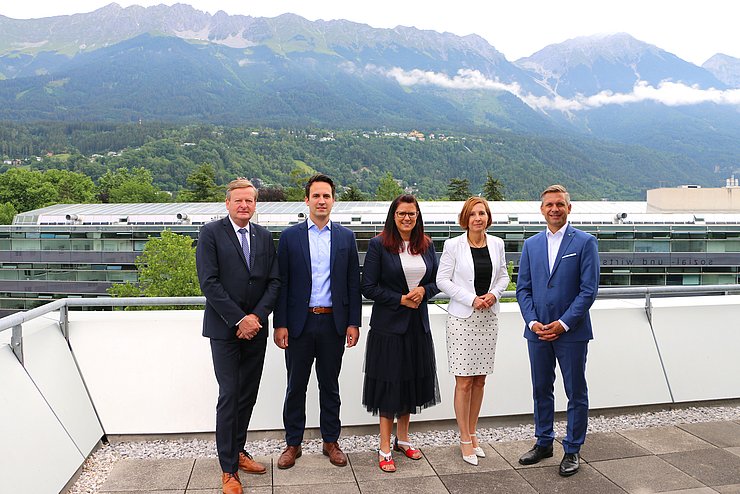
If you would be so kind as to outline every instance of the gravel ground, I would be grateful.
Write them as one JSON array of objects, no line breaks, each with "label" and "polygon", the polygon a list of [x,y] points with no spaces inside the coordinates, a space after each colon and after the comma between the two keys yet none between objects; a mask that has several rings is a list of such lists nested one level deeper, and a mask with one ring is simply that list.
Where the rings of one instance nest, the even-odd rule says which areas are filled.
[{"label": "gravel ground", "polygon": [[[215,441],[192,439],[158,440],[138,442],[126,442],[103,445],[85,461],[81,474],[70,490],[69,494],[96,494],[103,484],[117,461],[126,458],[150,459],[169,458],[192,458],[215,457]],[[740,406],[727,407],[697,407],[613,416],[594,415],[589,418],[588,432],[608,432],[691,423],[734,420],[740,419]],[[531,439],[535,436],[533,424],[514,427],[498,427],[478,430],[479,441],[511,441]],[[446,446],[459,441],[456,429],[410,433],[414,445],[423,447]],[[353,436],[341,436],[341,447],[346,452],[374,451],[377,447],[377,435]],[[278,456],[283,449],[284,442],[275,438],[248,442],[247,448],[254,456]],[[307,453],[321,453],[321,439],[303,442],[303,451]],[[556,422],[555,427],[556,436],[561,437],[565,434],[565,422]]]}]

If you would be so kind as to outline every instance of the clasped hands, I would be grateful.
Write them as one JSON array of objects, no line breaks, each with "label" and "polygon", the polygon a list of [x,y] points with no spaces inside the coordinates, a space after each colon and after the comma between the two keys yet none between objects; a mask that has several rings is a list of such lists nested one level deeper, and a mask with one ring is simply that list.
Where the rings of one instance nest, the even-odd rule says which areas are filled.
[{"label": "clasped hands", "polygon": [[535,322],[532,326],[531,330],[538,335],[539,339],[545,341],[553,341],[557,339],[561,334],[565,332],[565,329],[562,325],[559,320],[557,320],[545,325],[539,322]]},{"label": "clasped hands", "polygon": [[487,309],[493,306],[496,302],[496,297],[491,293],[487,293],[480,296],[475,297],[473,301],[473,309]]},{"label": "clasped hands", "polygon": [[418,286],[410,291],[406,294],[402,295],[400,303],[404,306],[414,309],[417,309],[423,301],[425,294],[425,290],[422,286]]},{"label": "clasped hands", "polygon": [[237,327],[236,336],[241,339],[245,339],[250,340],[259,332],[262,326],[258,317],[254,314],[249,314],[242,319]]}]

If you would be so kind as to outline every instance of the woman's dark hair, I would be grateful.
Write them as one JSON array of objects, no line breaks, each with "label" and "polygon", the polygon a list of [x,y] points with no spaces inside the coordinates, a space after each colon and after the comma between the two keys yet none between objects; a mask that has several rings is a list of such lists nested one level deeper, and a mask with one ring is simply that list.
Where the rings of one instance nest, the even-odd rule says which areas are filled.
[{"label": "woman's dark hair", "polygon": [[407,194],[402,194],[394,199],[389,208],[383,231],[380,235],[382,239],[382,244],[387,251],[393,253],[398,253],[402,251],[403,247],[403,240],[397,227],[395,221],[395,214],[400,203],[414,204],[417,213],[416,223],[411,233],[409,244],[409,253],[413,255],[419,255],[425,253],[431,243],[431,239],[424,234],[423,220],[417,200],[413,195]]}]

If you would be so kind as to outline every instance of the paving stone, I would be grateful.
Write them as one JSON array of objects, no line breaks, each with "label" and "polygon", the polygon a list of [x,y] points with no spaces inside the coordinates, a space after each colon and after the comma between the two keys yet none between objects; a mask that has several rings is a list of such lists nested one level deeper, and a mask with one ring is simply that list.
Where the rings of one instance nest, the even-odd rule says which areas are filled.
[{"label": "paving stone", "polygon": [[620,487],[630,493],[639,494],[703,487],[701,483],[660,458],[655,456],[646,456],[602,461],[590,463],[591,466]]},{"label": "paving stone", "polygon": [[123,459],[116,464],[100,491],[106,493],[122,491],[171,490],[182,492],[186,489],[193,467],[195,459]]},{"label": "paving stone", "polygon": [[717,492],[721,494],[740,494],[740,484],[733,484],[735,485],[717,486],[713,486],[713,489]]},{"label": "paving stone", "polygon": [[[198,458],[195,462],[188,486],[188,491],[195,489],[221,489],[221,479],[222,471],[217,458]],[[242,485],[252,487],[271,486],[272,480],[272,464],[270,458],[266,457],[255,457],[255,460],[266,466],[267,473],[259,475],[246,473],[239,470],[239,475]]]},{"label": "paving stone", "polygon": [[711,444],[677,427],[661,427],[623,431],[620,434],[630,440],[654,454],[662,454],[711,448]]},{"label": "paving stone", "polygon": [[615,432],[610,433],[598,433],[588,434],[580,453],[583,460],[589,462],[631,457],[639,456],[652,455],[649,451],[639,446],[630,440]]},{"label": "paving stone", "polygon": [[479,458],[479,464],[475,466],[468,464],[462,459],[461,454],[460,447],[456,446],[429,448],[425,451],[425,455],[430,464],[438,476],[468,473],[486,472],[510,469],[512,468],[506,460],[496,451],[489,445],[485,443],[479,444],[484,450],[486,454],[486,458]]},{"label": "paving stone", "polygon": [[713,449],[701,450],[689,452],[673,453],[659,456],[664,460],[709,486],[735,484],[740,483],[740,458],[722,449],[714,448]]},{"label": "paving stone", "polygon": [[475,493],[498,494],[535,494],[537,493],[527,481],[521,476],[519,472],[509,469],[510,470],[500,471],[464,474],[441,476],[440,478],[448,490],[450,494],[468,494]]},{"label": "paving stone", "polygon": [[534,465],[520,465],[517,460],[535,444],[535,440],[525,440],[523,441],[501,442],[490,443],[497,452],[513,467],[517,469],[559,465],[563,455],[562,446],[558,443],[553,444],[553,457],[545,459]]},{"label": "paving stone", "polygon": [[360,491],[356,483],[338,483],[334,484],[319,484],[301,485],[279,486],[274,487],[273,493],[277,494],[352,494],[354,493],[359,494]]},{"label": "paving stone", "polygon": [[729,448],[725,448],[725,450],[729,452],[738,456],[740,456],[740,447],[731,447]]},{"label": "paving stone", "polygon": [[[358,482],[374,480],[384,480],[390,477],[399,478],[435,476],[435,472],[425,456],[419,460],[414,460],[407,458],[400,452],[394,452],[393,456],[396,467],[396,472],[390,473],[381,471],[378,465],[378,457],[377,452],[365,452],[361,453],[350,453],[348,456],[351,467]],[[425,448],[424,452],[433,448]]]},{"label": "paving stone", "polygon": [[332,465],[327,457],[322,454],[308,454],[304,453],[301,457],[297,459],[295,465],[288,469],[283,470],[276,468],[273,469],[273,486],[346,483],[355,481],[352,469],[349,465],[343,467],[339,467]]},{"label": "paving stone", "polygon": [[717,491],[711,488],[707,487],[703,487],[699,488],[691,489],[686,489],[671,491],[662,492],[661,494],[716,494]]},{"label": "paving stone", "polygon": [[590,466],[582,463],[577,473],[569,477],[561,477],[558,472],[559,467],[548,467],[533,469],[523,469],[518,472],[539,493],[555,492],[559,494],[580,494],[584,493],[595,494],[623,494],[623,490],[599,472]]},{"label": "paving stone", "polygon": [[[273,494],[273,488],[268,486],[254,487],[250,487],[248,486],[243,488],[244,494]],[[188,489],[185,494],[222,494],[222,488],[217,488],[215,489],[204,489],[206,490],[198,489]],[[147,492],[147,494],[162,494],[161,490],[154,492]]]},{"label": "paving stone", "polygon": [[396,477],[395,474],[389,474],[383,479],[359,482],[359,486],[361,494],[448,494],[449,492],[441,480],[437,476],[425,477]]},{"label": "paving stone", "polygon": [[728,420],[723,422],[712,422],[688,424],[679,425],[678,427],[718,447],[724,448],[727,447],[740,447],[740,424]]}]

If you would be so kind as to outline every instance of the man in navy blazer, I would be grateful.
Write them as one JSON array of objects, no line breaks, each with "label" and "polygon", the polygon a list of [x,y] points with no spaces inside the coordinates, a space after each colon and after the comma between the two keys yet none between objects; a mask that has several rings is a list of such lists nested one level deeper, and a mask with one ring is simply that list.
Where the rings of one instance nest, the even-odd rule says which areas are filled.
[{"label": "man in navy blazer", "polygon": [[238,468],[248,473],[263,474],[266,470],[264,466],[254,461],[244,449],[248,428],[258,391],[264,363],[268,330],[265,326],[277,300],[280,284],[275,246],[270,231],[249,221],[256,210],[257,190],[247,179],[237,179],[228,184],[226,195],[227,217],[208,223],[200,230],[196,251],[196,263],[200,287],[206,299],[202,334],[210,339],[214,369],[219,388],[216,416],[216,439],[218,455],[222,471],[223,493],[242,494],[242,489],[238,474]]},{"label": "man in navy blazer", "polygon": [[528,344],[533,390],[536,445],[518,460],[523,465],[533,464],[553,455],[554,385],[556,360],[560,367],[568,400],[566,437],[563,441],[564,455],[558,472],[563,476],[569,476],[578,472],[580,459],[579,452],[585,440],[588,417],[588,393],[585,375],[587,349],[588,343],[593,337],[589,311],[597,295],[599,279],[599,261],[596,237],[572,227],[567,221],[571,206],[569,194],[563,185],[551,185],[541,195],[541,211],[547,223],[547,229],[524,241],[519,268],[516,293],[522,315],[526,324],[524,334]]},{"label": "man in navy blazer", "polygon": [[354,232],[329,219],[336,191],[333,182],[327,175],[317,174],[310,178],[305,188],[305,201],[309,208],[309,219],[282,231],[278,247],[278,258],[282,287],[274,315],[274,342],[285,351],[287,374],[287,387],[283,411],[286,446],[278,461],[278,469],[291,468],[300,455],[306,419],[305,408],[307,386],[314,361],[319,385],[320,411],[320,429],[323,440],[323,452],[335,466],[346,466],[347,460],[337,442],[341,431],[340,412],[339,376],[345,341],[348,348],[355,346],[358,341],[362,302],[359,283],[359,261]]}]

